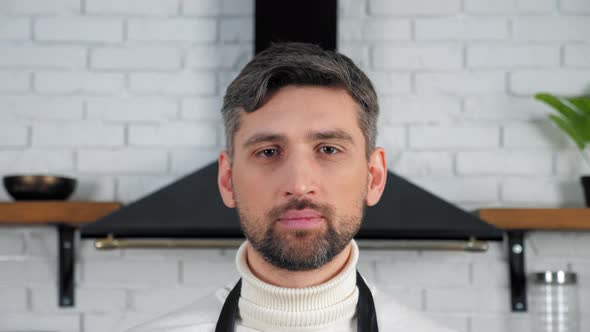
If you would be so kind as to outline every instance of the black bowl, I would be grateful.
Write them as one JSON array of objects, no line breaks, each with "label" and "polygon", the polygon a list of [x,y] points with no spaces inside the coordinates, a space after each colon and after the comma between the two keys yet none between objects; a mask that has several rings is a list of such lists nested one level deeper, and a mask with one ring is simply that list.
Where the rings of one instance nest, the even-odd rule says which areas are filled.
[{"label": "black bowl", "polygon": [[66,200],[73,192],[76,186],[77,181],[71,178],[49,175],[13,175],[2,178],[4,185],[8,193],[16,200]]}]

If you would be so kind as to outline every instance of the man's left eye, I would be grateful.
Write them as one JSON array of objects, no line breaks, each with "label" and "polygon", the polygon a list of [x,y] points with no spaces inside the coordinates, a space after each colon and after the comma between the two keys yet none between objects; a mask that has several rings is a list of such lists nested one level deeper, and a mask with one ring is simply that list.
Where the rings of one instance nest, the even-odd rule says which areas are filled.
[{"label": "man's left eye", "polygon": [[320,148],[321,151],[326,154],[336,154],[339,150],[337,148],[330,146],[324,146]]}]

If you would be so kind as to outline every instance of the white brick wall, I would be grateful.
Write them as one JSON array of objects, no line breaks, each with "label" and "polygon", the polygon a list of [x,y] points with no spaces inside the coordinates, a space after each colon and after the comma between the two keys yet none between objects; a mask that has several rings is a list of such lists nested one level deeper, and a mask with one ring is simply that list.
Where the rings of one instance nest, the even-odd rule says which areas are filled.
[{"label": "white brick wall", "polygon": [[195,146],[200,147],[208,147],[215,146],[216,142],[216,135],[215,128],[210,125],[199,123],[200,124],[178,123],[171,123],[164,125],[157,126],[137,125],[131,125],[129,132],[129,144],[135,146],[179,147]]},{"label": "white brick wall", "polygon": [[103,98],[97,99],[95,98],[87,100],[86,105],[87,118],[90,120],[102,120],[110,122],[162,122],[177,118],[177,103],[173,100],[157,97],[136,97],[134,98]]},{"label": "white brick wall", "polygon": [[499,129],[495,126],[458,126],[454,125],[450,126],[446,125],[429,126],[418,125],[410,127],[409,140],[410,147],[418,149],[440,149],[457,148],[462,149],[493,148],[499,146]]},{"label": "white brick wall", "polygon": [[251,17],[247,18],[243,18],[239,17],[237,18],[231,17],[233,18],[222,18],[220,24],[220,30],[219,37],[222,42],[253,42],[254,38],[254,33],[253,29],[254,25],[254,19]]},{"label": "white brick wall", "polygon": [[[156,285],[168,285],[176,283],[178,279],[179,262],[171,260],[164,261],[160,260],[106,260],[95,260],[89,261],[84,264],[84,268],[85,282],[95,285],[114,284],[135,288],[143,286]],[[112,272],[117,270],[117,274]]]},{"label": "white brick wall", "polygon": [[80,330],[80,323],[81,319],[80,315],[68,313],[62,314],[51,314],[23,313],[11,314],[0,314],[0,320],[2,323],[2,328],[8,331],[49,331],[72,332],[76,332]]},{"label": "white brick wall", "polygon": [[[131,202],[216,159],[225,141],[219,110],[226,86],[253,54],[254,0],[0,0],[0,175],[18,172],[47,172],[75,176],[80,183],[72,199]],[[357,62],[371,78],[380,97],[381,113],[378,143],[386,149],[389,168],[451,202],[467,208],[486,206],[583,206],[583,198],[578,176],[590,172],[572,143],[545,118],[551,109],[531,98],[535,92],[546,91],[569,95],[587,93],[590,86],[590,2],[585,0],[339,0],[339,49]],[[233,250],[139,250],[96,252],[88,241],[82,241],[77,272],[77,307],[73,310],[56,308],[56,233],[49,227],[3,228],[0,232],[0,331],[116,331],[182,305],[211,290],[210,280],[220,284],[234,279]],[[498,243],[486,254],[373,251],[363,252],[360,265],[367,278],[409,305],[462,332],[505,332],[529,329],[529,316],[509,313],[506,253]],[[570,266],[580,272],[584,307],[583,331],[590,329],[588,301],[590,294],[589,235],[535,232],[527,237],[529,270]],[[121,269],[125,274],[109,275],[111,269]],[[0,190],[0,200],[10,200],[6,193]]]},{"label": "white brick wall", "polygon": [[512,21],[513,39],[522,42],[540,42],[561,41],[565,42],[580,41],[589,41],[590,37],[587,32],[590,28],[590,18],[582,16],[563,17],[555,16],[546,16],[542,17],[524,17]]},{"label": "white brick wall", "polygon": [[29,15],[54,14],[76,14],[80,13],[81,5],[80,1],[76,0],[24,0],[20,1],[8,0],[2,0],[0,3],[0,7],[3,13],[10,15],[18,15],[22,14]]},{"label": "white brick wall", "polygon": [[459,95],[487,94],[494,93],[500,93],[505,92],[505,76],[503,72],[495,71],[476,71],[472,72],[456,72],[450,73],[446,72],[434,73],[417,73],[415,78],[416,92],[423,94],[436,94]]},{"label": "white brick wall", "polygon": [[503,128],[503,145],[508,148],[559,148],[574,145],[568,141],[558,129],[545,122],[535,121],[536,122],[524,123],[514,123],[506,124]]},{"label": "white brick wall", "polygon": [[557,94],[574,95],[584,94],[587,90],[588,86],[587,78],[590,73],[590,71],[566,69],[560,70],[522,70],[511,73],[509,84],[512,92],[518,95],[530,95],[540,91],[550,91]]},{"label": "white brick wall", "polygon": [[79,46],[71,46],[51,45],[45,46],[37,45],[33,46],[21,45],[8,45],[0,45],[0,54],[3,54],[0,58],[0,67],[19,68],[40,68],[44,67],[65,69],[68,68],[77,68],[84,67],[86,63],[86,49]]},{"label": "white brick wall", "polygon": [[90,14],[135,15],[172,15],[178,13],[179,5],[177,0],[161,1],[163,0],[88,0],[86,3],[86,12]]},{"label": "white brick wall", "polygon": [[83,150],[78,152],[78,169],[80,172],[103,173],[111,174],[116,173],[154,173],[165,172],[167,167],[167,156],[165,151],[151,150],[126,150]]},{"label": "white brick wall", "polygon": [[123,21],[119,19],[75,18],[40,18],[35,21],[35,30],[34,28],[35,39],[39,41],[52,41],[57,42],[62,41],[85,42],[121,42],[123,38]]},{"label": "white brick wall", "polygon": [[71,172],[74,167],[74,161],[73,152],[69,150],[56,149],[52,150],[38,149],[27,149],[25,150],[3,150],[0,154],[0,168],[5,172],[14,173],[27,172],[36,173],[53,172],[57,171],[62,172]]},{"label": "white brick wall", "polygon": [[212,73],[178,73],[174,74],[154,73],[138,73],[136,74],[131,74],[129,81],[131,91],[143,94],[166,94],[189,95],[211,95],[215,93],[216,87],[216,76]]},{"label": "white brick wall", "polygon": [[500,45],[494,44],[492,45],[476,45],[468,47],[467,54],[467,63],[469,67],[478,68],[499,68],[522,67],[557,67],[560,63],[560,51],[558,46],[530,45]]},{"label": "white brick wall", "polygon": [[401,70],[422,69],[459,69],[462,65],[462,51],[460,45],[437,45],[435,46],[386,46],[382,47],[376,46],[373,52],[373,64],[376,69],[390,70],[393,69]]},{"label": "white brick wall", "polygon": [[38,72],[34,78],[34,90],[41,94],[71,94],[76,93],[99,94],[113,94],[121,91],[124,87],[124,76],[119,73],[102,73],[80,72]]},{"label": "white brick wall", "polygon": [[0,72],[0,92],[27,92],[30,88],[30,79],[31,75],[27,72],[13,71],[9,71],[5,72]]},{"label": "white brick wall", "polygon": [[3,18],[2,24],[0,27],[0,38],[4,40],[25,40],[29,39],[31,35],[30,30],[30,23],[28,19],[24,18]]},{"label": "white brick wall", "polygon": [[182,10],[183,14],[196,15],[204,16],[213,15],[219,15],[221,12],[221,1],[211,0],[182,0]]},{"label": "white brick wall", "polygon": [[382,110],[380,117],[382,122],[411,124],[422,123],[448,123],[459,117],[461,112],[461,103],[459,99],[447,97],[435,96],[437,97],[411,96],[409,97],[387,97],[381,98],[380,103]]},{"label": "white brick wall", "polygon": [[506,19],[488,18],[443,18],[441,19],[417,19],[415,22],[415,37],[419,40],[501,40],[507,38],[508,26]]},{"label": "white brick wall", "polygon": [[481,14],[498,14],[521,13],[545,13],[550,12],[556,8],[555,0],[500,0],[496,1],[476,0],[465,0],[465,11],[470,13]]},{"label": "white brick wall", "polygon": [[26,124],[49,120],[50,121],[57,121],[82,120],[83,110],[83,103],[81,99],[77,97],[62,97],[30,95],[20,94],[22,95],[0,95],[0,103],[5,107],[0,114],[0,121],[3,123],[26,123]]},{"label": "white brick wall", "polygon": [[27,127],[19,125],[14,125],[2,124],[0,127],[0,146],[5,147],[21,147],[27,145],[28,141],[28,131]]},{"label": "white brick wall", "polygon": [[570,45],[565,45],[565,57],[564,61],[566,65],[572,66],[589,67],[590,65],[590,46],[581,44],[574,44]]},{"label": "white brick wall", "polygon": [[510,152],[488,151],[482,152],[461,152],[457,154],[457,172],[462,175],[550,175],[553,169],[552,164],[553,153],[542,151],[528,151]]},{"label": "white brick wall", "polygon": [[94,49],[91,55],[90,66],[97,69],[128,70],[170,70],[180,68],[181,56],[179,50],[172,48],[161,46],[139,46],[141,47],[115,48],[100,48]]},{"label": "white brick wall", "polygon": [[407,152],[403,152],[391,158],[391,164],[395,165],[396,171],[407,176],[452,176],[453,172],[453,157],[451,153],[438,151],[432,152],[418,152],[411,151]]},{"label": "white brick wall", "polygon": [[376,16],[381,15],[426,15],[451,14],[460,11],[461,5],[460,0],[447,0],[437,1],[421,0],[409,2],[401,0],[370,0],[369,3],[370,6],[369,13]]},{"label": "white brick wall", "polygon": [[3,300],[0,303],[0,310],[2,313],[19,312],[27,312],[27,291],[25,288],[9,287],[2,287],[0,290],[0,296]]},{"label": "white brick wall", "polygon": [[128,21],[127,30],[127,40],[147,41],[178,42],[182,41],[186,42],[214,42],[217,36],[217,25],[215,19],[202,19],[198,20],[186,19],[132,19]]},{"label": "white brick wall", "polygon": [[238,68],[238,62],[250,57],[253,49],[252,45],[237,45],[231,44],[229,45],[207,46],[196,46],[188,50],[186,56],[186,65],[188,68],[201,69],[227,69]]},{"label": "white brick wall", "polygon": [[87,146],[98,147],[109,147],[122,146],[124,143],[123,126],[98,123],[90,122],[48,123],[34,125],[32,145],[38,147],[83,147]]},{"label": "white brick wall", "polygon": [[363,22],[361,40],[372,41],[404,40],[409,40],[411,37],[411,21],[406,19],[375,18],[377,19],[365,20]]}]

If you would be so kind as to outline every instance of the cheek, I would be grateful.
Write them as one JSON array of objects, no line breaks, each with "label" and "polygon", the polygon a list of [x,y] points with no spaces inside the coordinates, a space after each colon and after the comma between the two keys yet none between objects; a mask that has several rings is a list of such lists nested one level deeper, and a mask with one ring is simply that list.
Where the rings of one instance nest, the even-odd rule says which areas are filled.
[{"label": "cheek", "polygon": [[248,169],[244,167],[241,167],[239,173],[233,173],[232,184],[235,198],[242,207],[247,207],[250,209],[256,209],[257,206],[267,204],[266,200],[267,196],[271,196],[273,179],[269,175],[261,173],[257,170]]},{"label": "cheek", "polygon": [[330,182],[331,187],[345,188],[357,191],[365,186],[367,182],[368,170],[365,164],[361,163],[354,163],[350,162],[350,164],[337,167],[329,167],[322,171],[326,180]]},{"label": "cheek", "polygon": [[359,165],[355,167],[345,168],[338,170],[334,170],[325,174],[323,184],[328,196],[328,200],[341,205],[339,208],[345,210],[357,210],[360,201],[361,205],[365,198],[367,191],[367,186],[368,172],[364,165]]}]

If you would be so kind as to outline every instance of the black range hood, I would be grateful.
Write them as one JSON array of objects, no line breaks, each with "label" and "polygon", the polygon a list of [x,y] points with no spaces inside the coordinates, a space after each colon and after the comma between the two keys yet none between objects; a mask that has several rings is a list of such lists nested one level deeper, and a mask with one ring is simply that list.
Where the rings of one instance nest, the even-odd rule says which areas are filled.
[{"label": "black range hood", "polygon": [[[236,212],[223,204],[218,190],[217,179],[218,164],[215,162],[95,222],[82,227],[81,236],[85,238],[102,238],[110,235],[117,238],[243,238]],[[368,209],[357,239],[434,239],[467,240],[471,238],[482,240],[502,240],[502,232],[491,225],[424,190],[389,171],[386,185],[382,198],[378,204]]]},{"label": "black range hood", "polygon": [[[237,216],[234,210],[226,208],[221,200],[217,185],[217,164],[214,163],[181,179],[158,191],[109,215],[94,223],[85,225],[80,231],[83,238],[99,238],[111,235],[118,238],[242,238]],[[502,240],[502,231],[390,172],[385,190],[380,202],[367,210],[367,214],[357,239],[457,239]],[[257,53],[269,46],[271,42],[284,41],[294,41],[314,43],[331,50],[336,50],[337,0],[289,0],[285,1],[267,0],[255,0],[255,48]]]}]

